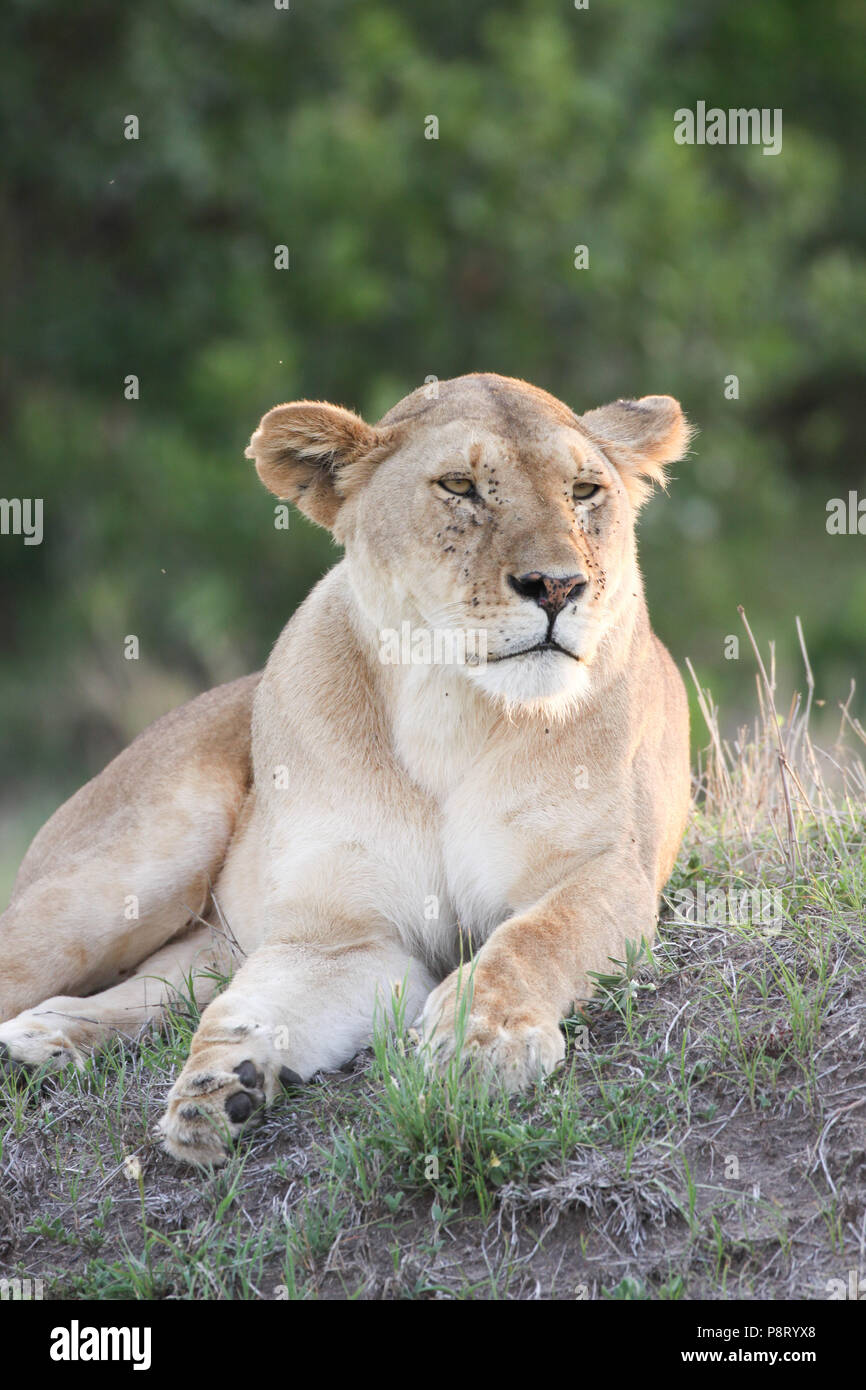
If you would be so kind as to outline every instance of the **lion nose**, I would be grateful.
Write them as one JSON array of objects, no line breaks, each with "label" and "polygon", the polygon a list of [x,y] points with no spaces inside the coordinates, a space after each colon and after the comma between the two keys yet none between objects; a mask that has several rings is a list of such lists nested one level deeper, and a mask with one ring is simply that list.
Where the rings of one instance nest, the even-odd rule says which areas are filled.
[{"label": "lion nose", "polygon": [[580,574],[563,577],[556,577],[534,571],[518,576],[509,576],[509,585],[521,596],[531,599],[549,614],[554,617],[571,601],[580,597],[587,584],[586,576]]}]

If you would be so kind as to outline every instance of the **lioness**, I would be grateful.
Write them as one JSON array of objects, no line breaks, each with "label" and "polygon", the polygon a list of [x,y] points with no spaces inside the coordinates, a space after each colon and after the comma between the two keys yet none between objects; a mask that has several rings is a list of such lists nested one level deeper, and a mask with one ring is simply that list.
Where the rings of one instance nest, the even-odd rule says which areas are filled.
[{"label": "lioness", "polygon": [[[28,850],[0,928],[0,1042],[6,1067],[76,1064],[117,1032],[130,1035],[162,1012],[194,970],[196,999],[204,1004],[215,994],[214,974],[242,960],[229,986],[208,1004],[160,1126],[167,1151],[186,1162],[219,1163],[241,1128],[287,1084],[347,1062],[369,1039],[375,1012],[399,983],[408,1021],[419,1018],[430,1066],[453,1057],[458,996],[470,989],[465,1052],[507,1089],[526,1088],[565,1056],[560,1021],[630,939],[652,938],[659,895],[680,844],[689,798],[687,702],[674,662],[650,629],[636,555],[634,518],[651,485],[687,448],[688,428],[678,402],[664,395],[619,402],[578,416],[554,397],[521,381],[478,373],[415,391],[372,427],[344,408],[308,401],[277,406],[264,416],[247,449],[265,486],[335,534],[346,553],[288,622],[263,672],[218,688],[157,721],[54,815]],[[483,633],[487,649],[463,663],[394,660],[393,633]]]}]

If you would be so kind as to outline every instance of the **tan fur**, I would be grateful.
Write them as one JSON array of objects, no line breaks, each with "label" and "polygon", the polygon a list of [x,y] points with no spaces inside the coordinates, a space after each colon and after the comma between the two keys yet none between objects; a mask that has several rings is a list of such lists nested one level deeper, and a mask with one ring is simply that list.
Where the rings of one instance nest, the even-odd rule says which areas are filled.
[{"label": "tan fur", "polygon": [[[544,391],[511,379],[479,374],[416,391],[373,427],[344,409],[310,401],[276,407],[263,418],[248,451],[267,486],[334,531],[347,553],[287,624],[261,677],[220,688],[152,727],[48,823],[28,853],[0,932],[0,1038],[13,1064],[74,1062],[116,1030],[131,1032],[158,1014],[193,962],[244,959],[228,988],[208,1005],[161,1124],[166,1148],[189,1162],[220,1162],[231,1139],[288,1080],[341,1064],[363,1045],[396,986],[423,1032],[430,1065],[446,1065],[455,1048],[455,1014],[461,989],[471,990],[466,1052],[508,1088],[526,1087],[563,1058],[562,1015],[593,992],[590,976],[624,954],[626,941],[652,937],[658,898],[679,846],[688,804],[687,705],[678,672],[649,627],[634,543],[635,510],[689,440],[681,408],[667,396],[617,403],[580,417]],[[474,664],[388,664],[383,633],[409,631],[483,632],[488,656]],[[569,600],[552,622],[538,575]],[[443,490],[441,479],[471,479],[476,497]],[[133,923],[123,913],[129,893],[144,905]],[[574,500],[579,483],[600,487],[596,497]],[[562,649],[529,650],[550,634]],[[455,969],[473,951],[472,970]]]}]

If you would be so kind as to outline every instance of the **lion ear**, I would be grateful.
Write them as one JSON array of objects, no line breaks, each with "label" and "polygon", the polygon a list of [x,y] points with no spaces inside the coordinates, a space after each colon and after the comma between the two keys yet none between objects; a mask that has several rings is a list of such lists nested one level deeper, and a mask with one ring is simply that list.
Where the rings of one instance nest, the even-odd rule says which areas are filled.
[{"label": "lion ear", "polygon": [[246,456],[254,460],[259,477],[268,489],[278,497],[292,501],[316,523],[332,530],[343,499],[369,477],[384,454],[390,441],[390,432],[376,429],[348,409],[322,402],[301,401],[275,406],[264,415],[245,452]]},{"label": "lion ear", "polygon": [[679,403],[671,396],[647,396],[637,400],[622,400],[587,412],[578,418],[582,427],[605,452],[617,468],[634,506],[640,506],[650,494],[653,483],[664,486],[666,482],[665,465],[677,461],[686,452],[692,432]]}]

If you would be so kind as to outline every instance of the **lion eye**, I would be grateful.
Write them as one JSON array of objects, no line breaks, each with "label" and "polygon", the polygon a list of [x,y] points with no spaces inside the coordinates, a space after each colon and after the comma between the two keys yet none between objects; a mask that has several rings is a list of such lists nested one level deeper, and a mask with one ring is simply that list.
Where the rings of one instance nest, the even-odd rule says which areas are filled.
[{"label": "lion eye", "polygon": [[585,482],[583,483],[575,483],[573,489],[573,498],[580,501],[587,500],[595,495],[600,489],[599,485],[594,483]]},{"label": "lion eye", "polygon": [[448,477],[438,480],[438,485],[448,492],[454,495],[467,497],[477,495],[473,481],[469,478],[463,477]]}]

